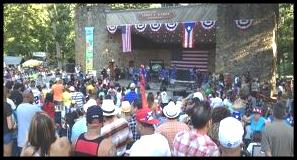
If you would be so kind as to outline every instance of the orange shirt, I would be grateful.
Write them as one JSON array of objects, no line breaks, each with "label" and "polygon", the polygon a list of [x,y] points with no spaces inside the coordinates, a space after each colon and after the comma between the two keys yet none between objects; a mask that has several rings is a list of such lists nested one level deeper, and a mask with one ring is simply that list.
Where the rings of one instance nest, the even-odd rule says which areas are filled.
[{"label": "orange shirt", "polygon": [[62,84],[55,84],[52,86],[53,96],[54,101],[57,101],[62,102],[63,98],[63,90],[64,88]]}]

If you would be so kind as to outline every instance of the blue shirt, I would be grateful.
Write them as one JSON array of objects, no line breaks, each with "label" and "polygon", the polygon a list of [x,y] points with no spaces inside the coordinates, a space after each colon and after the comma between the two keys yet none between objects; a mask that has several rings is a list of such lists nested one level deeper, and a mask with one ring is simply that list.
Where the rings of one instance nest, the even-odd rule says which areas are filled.
[{"label": "blue shirt", "polygon": [[26,103],[22,103],[17,107],[17,111],[18,129],[18,134],[17,139],[19,148],[20,147],[24,147],[25,145],[26,138],[29,131],[29,126],[30,128],[31,121],[36,112],[41,111],[41,109],[37,106],[32,104]]},{"label": "blue shirt", "polygon": [[258,131],[262,131],[262,130],[265,126],[265,118],[261,116],[257,122],[255,122],[254,117],[254,115],[252,115],[251,118],[251,131],[253,132]]},{"label": "blue shirt", "polygon": [[71,142],[74,143],[76,141],[80,134],[85,133],[83,132],[87,132],[87,125],[86,118],[85,116],[81,118],[77,121],[75,123],[72,128],[71,138]]},{"label": "blue shirt", "polygon": [[124,98],[124,101],[129,101],[130,103],[130,104],[137,99],[138,99],[139,96],[138,95],[135,91],[131,91],[127,93]]}]

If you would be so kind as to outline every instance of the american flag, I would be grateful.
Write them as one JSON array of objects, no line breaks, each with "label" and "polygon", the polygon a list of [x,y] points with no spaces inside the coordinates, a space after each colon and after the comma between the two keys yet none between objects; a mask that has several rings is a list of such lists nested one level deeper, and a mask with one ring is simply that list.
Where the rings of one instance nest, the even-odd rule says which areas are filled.
[{"label": "american flag", "polygon": [[184,23],[184,32],[183,47],[186,48],[193,48],[193,36],[194,38],[193,33],[194,32],[193,29],[194,31],[195,22],[187,22],[189,23]]},{"label": "american flag", "polygon": [[121,29],[122,33],[122,44],[123,52],[131,52],[131,26],[129,25],[125,25],[124,27],[123,25]]},{"label": "american flag", "polygon": [[201,71],[208,71],[208,57],[209,51],[205,50],[183,50],[181,51],[177,51],[173,53],[172,52],[172,56],[171,65],[172,67],[176,65],[176,69],[183,70],[188,70],[195,67]]}]

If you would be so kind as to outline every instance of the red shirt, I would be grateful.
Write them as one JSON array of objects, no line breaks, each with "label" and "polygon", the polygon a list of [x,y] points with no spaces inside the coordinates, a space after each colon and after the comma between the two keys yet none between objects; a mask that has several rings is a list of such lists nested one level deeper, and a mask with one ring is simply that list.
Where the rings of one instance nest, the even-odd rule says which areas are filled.
[{"label": "red shirt", "polygon": [[51,118],[55,119],[55,107],[54,103],[50,102],[46,102],[48,103],[45,103],[43,109]]}]

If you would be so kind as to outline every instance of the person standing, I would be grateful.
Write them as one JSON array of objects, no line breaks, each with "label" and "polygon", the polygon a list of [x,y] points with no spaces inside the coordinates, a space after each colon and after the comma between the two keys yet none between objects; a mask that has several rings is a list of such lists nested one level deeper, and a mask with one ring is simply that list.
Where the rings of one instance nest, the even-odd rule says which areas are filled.
[{"label": "person standing", "polygon": [[208,103],[206,102],[202,102],[198,103],[194,103],[194,105],[190,110],[189,108],[188,113],[190,113],[191,120],[193,127],[190,131],[182,131],[177,133],[174,139],[173,144],[173,156],[203,156],[201,157],[208,156],[218,156],[220,155],[218,146],[215,144],[207,134],[209,129],[211,125],[211,109]]},{"label": "person standing", "polygon": [[62,80],[60,78],[56,78],[56,82],[52,87],[53,96],[54,102],[57,108],[57,110],[63,110],[62,105],[63,96],[63,92],[64,86],[63,88]]},{"label": "person standing", "polygon": [[284,121],[283,120],[285,113],[285,107],[280,103],[278,103],[274,105],[273,110],[274,121],[269,125],[266,126],[263,131],[262,134],[261,148],[265,153],[266,156],[294,156],[294,131],[293,127],[289,125]]},{"label": "person standing", "polygon": [[62,115],[64,115],[69,112],[70,112],[70,108],[72,99],[71,93],[70,93],[68,88],[66,87],[64,88],[63,97],[63,105],[65,108],[65,112],[63,113],[66,113]]},{"label": "person standing", "polygon": [[14,121],[13,120],[12,116],[13,112],[11,107],[6,101],[7,94],[8,90],[5,86],[4,89],[4,101],[3,124],[4,128],[3,137],[3,146],[4,156],[11,156],[12,152],[13,138],[13,129],[17,128],[16,127],[16,125]]},{"label": "person standing", "polygon": [[118,111],[115,106],[113,100],[109,99],[104,100],[101,107],[103,112],[104,120],[104,125],[101,130],[101,136],[110,137],[112,138],[112,143],[115,144],[116,148],[116,155],[119,156],[123,156],[125,153],[128,142],[132,139],[132,133],[129,128],[128,121],[124,118],[119,118],[117,117]]},{"label": "person standing", "polygon": [[33,93],[34,99],[34,104],[40,107],[41,105],[41,101],[40,103],[41,98],[41,94],[40,90],[36,87],[36,83],[33,79],[30,84],[30,89]]},{"label": "person standing", "polygon": [[178,122],[177,119],[179,115],[181,110],[171,101],[168,105],[164,107],[163,112],[163,113],[168,119],[166,122],[157,127],[157,128],[155,131],[155,133],[159,133],[166,137],[166,138],[168,141],[171,151],[173,150],[173,141],[176,134],[181,131],[188,131],[190,130],[189,126],[182,122]]},{"label": "person standing", "polygon": [[10,99],[13,100],[14,104],[15,102],[16,107],[23,102],[23,99],[21,91],[22,87],[22,84],[18,82],[13,86],[13,89],[10,95]]},{"label": "person standing", "polygon": [[241,149],[243,142],[243,138],[244,130],[241,122],[235,118],[233,117],[227,117],[220,121],[219,127],[219,131],[218,135],[220,144],[221,152],[221,156],[225,157],[228,156],[235,156],[239,157],[241,154]]},{"label": "person standing", "polygon": [[71,94],[72,100],[73,101],[75,101],[76,109],[81,108],[83,105],[85,101],[85,97],[82,92],[76,91],[76,89],[72,86],[68,88],[70,89],[69,90]]},{"label": "person standing", "polygon": [[148,108],[144,108],[139,110],[136,112],[136,118],[137,128],[139,131],[141,135],[140,139],[135,142],[131,147],[128,153],[130,157],[131,156],[171,156],[170,148],[168,142],[168,141],[162,134],[158,133],[154,133],[155,129],[155,126],[159,124],[158,120],[153,118],[152,113],[152,111]]},{"label": "person standing", "polygon": [[67,138],[63,137],[59,138],[56,134],[54,121],[53,120],[49,115],[44,112],[37,112],[33,117],[29,129],[27,142],[22,150],[21,156],[32,156],[36,157],[43,156],[69,156],[70,154],[71,149],[70,144]]},{"label": "person standing", "polygon": [[101,129],[103,125],[103,112],[101,108],[97,106],[92,106],[87,109],[86,119],[87,121],[87,132],[81,134],[78,138],[73,144],[72,146],[73,150],[73,155],[76,156],[115,156],[116,154],[115,146],[113,144],[111,138],[104,138],[106,137],[100,135]]},{"label": "person standing", "polygon": [[53,100],[53,94],[51,93],[47,93],[45,99],[43,109],[45,112],[46,113],[54,120],[55,120],[55,106]]},{"label": "person standing", "polygon": [[17,110],[18,128],[18,139],[17,137],[18,144],[18,148],[20,152],[25,145],[26,136],[28,132],[32,118],[36,112],[41,111],[41,110],[38,106],[34,105],[33,104],[34,100],[33,93],[29,90],[25,90],[23,93],[23,103],[18,106]]},{"label": "person standing", "polygon": [[124,97],[124,101],[129,101],[129,102],[131,105],[133,101],[134,102],[137,98],[138,100],[139,96],[135,91],[135,87],[136,87],[135,83],[131,83],[130,86],[130,92],[126,93]]}]

